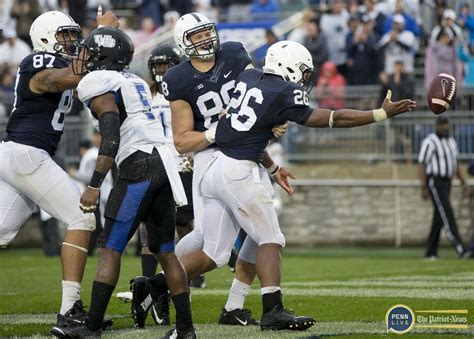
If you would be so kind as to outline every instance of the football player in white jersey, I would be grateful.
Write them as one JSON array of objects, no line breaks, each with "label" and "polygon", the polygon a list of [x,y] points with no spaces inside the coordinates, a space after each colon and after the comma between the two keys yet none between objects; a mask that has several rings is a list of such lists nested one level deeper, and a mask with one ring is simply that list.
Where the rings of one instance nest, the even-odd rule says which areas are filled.
[{"label": "football player in white jersey", "polygon": [[[98,241],[99,253],[99,262],[92,288],[91,305],[85,321],[74,326],[53,328],[52,333],[59,337],[79,337],[100,336],[101,326],[107,306],[119,276],[121,256],[128,242],[142,221],[146,224],[148,235],[148,247],[162,265],[169,283],[171,295],[176,309],[176,327],[168,333],[166,337],[196,338],[190,307],[189,291],[186,274],[182,265],[174,253],[175,207],[187,204],[186,196],[171,152],[165,143],[161,122],[151,109],[151,94],[147,83],[135,74],[124,71],[132,59],[134,50],[132,41],[124,32],[113,28],[98,28],[84,41],[80,56],[82,67],[78,74],[86,74],[78,86],[78,94],[81,101],[90,107],[93,115],[98,121],[102,138],[94,173],[80,200],[80,208],[85,213],[92,213],[97,206],[101,186],[115,159],[118,169],[118,180],[111,192],[105,210],[106,223]],[[152,298],[143,302],[142,307],[148,308]]]},{"label": "football player in white jersey", "polygon": [[[73,73],[71,61],[77,54],[79,41],[81,37],[81,28],[69,15],[58,11],[49,11],[37,17],[30,27],[30,35],[34,49],[33,53],[23,59],[18,70],[15,87],[15,101],[13,110],[8,122],[5,137],[0,145],[0,247],[7,246],[14,238],[36,205],[66,225],[67,231],[63,240],[61,252],[62,270],[62,301],[60,310],[57,316],[57,324],[62,326],[82,320],[85,315],[81,300],[81,284],[87,257],[87,249],[91,233],[95,227],[95,221],[93,217],[83,215],[78,207],[80,192],[69,176],[52,159],[63,132],[65,116],[70,110],[72,99],[72,89],[76,88],[81,78]],[[113,13],[108,12],[104,15],[97,13],[97,23],[103,25],[118,26],[118,21]],[[112,324],[108,321],[105,326]]]},{"label": "football player in white jersey", "polygon": [[[192,231],[194,218],[192,200],[192,155],[183,155],[178,153],[174,145],[171,123],[171,113],[168,101],[164,97],[161,88],[163,76],[170,67],[177,65],[180,61],[180,57],[179,50],[168,45],[160,45],[153,49],[148,60],[148,68],[151,79],[152,109],[154,115],[161,121],[166,145],[170,148],[181,178],[186,195],[188,203],[187,205],[178,207],[176,213],[176,229],[179,239]],[[140,224],[142,276],[147,277],[151,277],[156,274],[157,260],[150,251],[148,247],[148,236],[145,224]],[[169,325],[169,298],[168,294],[162,293],[153,303],[150,310],[153,319],[157,325]],[[144,327],[146,317],[146,313],[138,312],[132,312],[135,324],[140,328]],[[116,296],[126,301],[127,297],[132,302],[132,292],[122,292]]]}]

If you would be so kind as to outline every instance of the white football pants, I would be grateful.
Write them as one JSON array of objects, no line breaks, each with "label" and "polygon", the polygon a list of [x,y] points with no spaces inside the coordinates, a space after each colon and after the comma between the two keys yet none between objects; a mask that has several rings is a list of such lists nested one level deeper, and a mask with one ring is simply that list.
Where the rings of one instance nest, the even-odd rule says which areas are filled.
[{"label": "white football pants", "polygon": [[204,200],[204,208],[202,230],[204,240],[203,251],[216,262],[217,266],[221,267],[227,263],[240,227],[242,227],[250,238],[254,240],[257,246],[268,243],[274,243],[285,246],[285,239],[280,229],[276,212],[273,203],[272,196],[273,190],[266,171],[262,169],[254,161],[236,160],[219,152],[214,155],[214,159],[203,179],[200,186]]},{"label": "white football pants", "polygon": [[93,214],[85,214],[80,211],[79,206],[80,194],[79,190],[67,173],[60,168],[51,158],[48,153],[43,150],[33,147],[12,142],[1,142],[0,147],[0,246],[8,245],[16,235],[20,228],[31,214],[36,205],[66,225],[68,230],[82,230],[93,231],[95,227],[95,218]]},{"label": "white football pants", "polygon": [[[204,235],[202,230],[204,206],[204,200],[202,194],[202,183],[204,175],[207,175],[207,171],[217,155],[222,153],[216,148],[209,148],[195,153],[194,159],[193,178],[193,182],[192,187],[193,191],[194,219],[194,230],[188,234],[179,241],[176,247],[176,254],[179,257],[191,252],[204,249],[204,237],[211,238],[214,236],[208,234],[218,230],[206,228],[208,233]],[[255,264],[256,258],[257,244],[249,237],[246,238],[239,253],[240,258],[247,262]],[[264,170],[261,176],[266,177],[263,181],[266,187],[273,193],[273,189],[266,170]],[[224,219],[228,212],[221,208],[215,212],[217,214],[221,213]],[[227,253],[230,257],[231,248]],[[211,257],[215,261],[219,259]],[[230,235],[234,234],[231,231]],[[235,235],[234,242],[236,237]]]}]

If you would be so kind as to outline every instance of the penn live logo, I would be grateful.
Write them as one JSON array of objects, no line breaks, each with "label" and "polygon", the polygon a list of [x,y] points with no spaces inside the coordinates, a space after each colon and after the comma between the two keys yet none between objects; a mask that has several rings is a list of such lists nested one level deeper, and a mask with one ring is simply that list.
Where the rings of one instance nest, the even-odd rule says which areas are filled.
[{"label": "penn live logo", "polygon": [[412,309],[404,304],[398,304],[391,307],[387,312],[385,317],[387,328],[387,332],[390,333],[402,334],[410,332],[413,328],[415,324],[415,315]]},{"label": "penn live logo", "polygon": [[386,313],[385,320],[387,327],[387,333],[404,334],[410,332],[414,327],[419,328],[455,329],[469,329],[467,318],[468,314],[468,310],[422,310],[414,311],[409,306],[402,304],[398,304],[391,307]]}]

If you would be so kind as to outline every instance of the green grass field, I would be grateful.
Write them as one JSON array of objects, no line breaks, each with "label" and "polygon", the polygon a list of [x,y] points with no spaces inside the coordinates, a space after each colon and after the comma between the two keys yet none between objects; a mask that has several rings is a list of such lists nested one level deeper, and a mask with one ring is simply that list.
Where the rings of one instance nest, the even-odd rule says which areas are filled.
[{"label": "green grass field", "polygon": [[[433,262],[422,260],[423,249],[331,248],[317,249],[284,249],[283,293],[285,306],[294,310],[298,314],[315,316],[317,324],[305,332],[262,332],[256,327],[246,328],[215,325],[227,297],[227,291],[232,279],[232,273],[226,268],[207,274],[206,279],[208,288],[200,290],[192,290],[192,306],[195,325],[201,338],[259,338],[274,337],[297,338],[334,336],[338,338],[397,337],[393,334],[387,335],[384,320],[386,311],[394,304],[406,304],[416,311],[427,310],[468,309],[468,324],[474,324],[474,260],[461,260],[456,258],[452,249],[444,249],[439,253],[443,259]],[[61,275],[59,258],[45,258],[39,250],[0,250],[0,337],[21,336],[47,337],[49,328],[55,323],[55,315],[60,305]],[[115,319],[114,330],[102,333],[105,338],[156,338],[165,333],[168,328],[152,326],[151,316],[148,320],[148,326],[143,330],[135,330],[129,315],[129,304],[124,304],[114,297],[109,304],[108,314]],[[468,329],[415,329],[409,336],[419,338],[474,338],[474,329],[471,325]],[[121,276],[115,292],[128,290],[128,282],[131,277],[140,274],[140,265],[137,257],[127,255],[123,257]],[[83,284],[83,300],[85,305],[89,304],[90,290],[97,261],[97,256],[89,260]],[[258,284],[255,283],[245,305],[258,317],[262,316]]]}]

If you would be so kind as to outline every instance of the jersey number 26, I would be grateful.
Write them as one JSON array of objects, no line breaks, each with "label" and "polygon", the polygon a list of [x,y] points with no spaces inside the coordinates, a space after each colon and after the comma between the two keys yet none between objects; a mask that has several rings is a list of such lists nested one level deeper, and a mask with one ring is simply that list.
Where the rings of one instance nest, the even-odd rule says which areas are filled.
[{"label": "jersey number 26", "polygon": [[264,98],[262,92],[259,88],[253,87],[247,90],[247,84],[243,82],[239,82],[235,88],[234,93],[239,93],[237,98],[233,97],[228,105],[239,113],[231,115],[231,124],[232,128],[238,131],[246,131],[250,130],[257,120],[257,116],[254,109],[249,106],[250,100],[253,99],[256,104],[262,104]]}]

